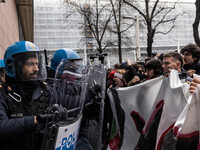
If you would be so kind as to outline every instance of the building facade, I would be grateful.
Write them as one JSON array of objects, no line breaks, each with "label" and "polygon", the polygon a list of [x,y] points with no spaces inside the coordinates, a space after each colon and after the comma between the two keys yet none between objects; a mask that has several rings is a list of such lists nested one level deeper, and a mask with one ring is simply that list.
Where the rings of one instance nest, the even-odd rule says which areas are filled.
[{"label": "building facade", "polygon": [[33,42],[33,0],[0,0],[0,48],[0,59],[4,59],[3,58],[5,51],[9,45],[17,41],[21,40],[25,40]]},{"label": "building facade", "polygon": [[[61,48],[68,48],[77,50],[82,56],[83,52],[84,46],[88,44],[88,38],[85,37],[83,30],[78,22],[84,22],[84,17],[77,13],[73,13],[73,15],[69,15],[69,10],[72,9],[65,6],[62,0],[35,0],[34,7],[34,41],[38,47],[42,49],[46,49],[50,51],[54,51]],[[193,34],[192,23],[194,22],[195,14],[196,9],[193,1],[187,0],[189,1],[183,0],[177,4],[175,9],[169,18],[175,15],[179,15],[175,22],[175,26],[171,32],[166,35],[160,34],[156,34],[154,38],[153,47],[153,52],[157,52],[164,53],[171,50],[177,50],[179,46],[180,48],[190,43],[194,43]],[[128,46],[124,45],[123,48],[123,53],[122,55],[123,61],[130,59],[134,62],[134,51],[136,48],[135,40],[136,42],[135,31],[134,25],[127,31],[133,44]],[[146,27],[140,25],[139,34],[140,40],[141,54],[145,56],[146,54],[147,36]],[[106,51],[108,54],[110,60],[113,64],[118,62],[118,53],[117,48],[110,47]],[[159,27],[159,31],[165,31],[166,28],[171,28],[165,25]],[[144,6],[144,2],[139,0],[138,5]],[[139,23],[142,24],[142,19],[139,15]],[[94,40],[89,39],[89,42],[95,44]],[[123,20],[130,23],[134,21],[130,19],[131,20]],[[123,15],[126,16],[131,14],[127,14],[124,10]],[[137,13],[136,11],[134,15],[132,12],[132,19]],[[106,38],[111,38],[108,33]],[[95,52],[95,50],[89,51],[89,53]],[[103,16],[103,17],[107,15],[106,12]],[[159,17],[162,18],[162,13]],[[172,0],[169,4],[174,2]]]}]

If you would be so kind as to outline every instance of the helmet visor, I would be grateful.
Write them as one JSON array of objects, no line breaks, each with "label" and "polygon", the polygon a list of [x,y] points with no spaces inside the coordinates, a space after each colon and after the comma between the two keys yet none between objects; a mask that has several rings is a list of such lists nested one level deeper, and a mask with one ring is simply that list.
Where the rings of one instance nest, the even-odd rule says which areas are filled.
[{"label": "helmet visor", "polygon": [[65,78],[66,80],[66,78],[70,81],[82,79],[83,63],[82,59],[77,59],[69,60],[63,59],[60,63],[58,67],[57,66],[56,78],[62,78],[60,79]]},{"label": "helmet visor", "polygon": [[30,81],[45,80],[47,77],[46,70],[45,57],[44,52],[40,51],[36,51],[38,52],[32,52],[20,53],[13,56],[14,58],[14,63],[15,67],[16,79],[19,81]]},{"label": "helmet visor", "polygon": [[73,119],[80,115],[81,115],[86,94],[86,92],[88,81],[86,77],[85,79],[85,75],[86,74],[82,73],[83,66],[82,68],[82,60],[69,60],[63,59],[57,69],[54,81],[54,86],[52,94],[52,99],[51,103],[53,104],[57,104],[61,105],[67,109],[68,113],[68,120]]}]

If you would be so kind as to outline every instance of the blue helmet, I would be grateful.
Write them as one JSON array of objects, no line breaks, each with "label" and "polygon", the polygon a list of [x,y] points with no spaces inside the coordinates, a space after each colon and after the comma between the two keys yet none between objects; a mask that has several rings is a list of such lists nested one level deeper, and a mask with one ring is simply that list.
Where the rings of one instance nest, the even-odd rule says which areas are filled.
[{"label": "blue helmet", "polygon": [[52,58],[51,60],[51,64],[50,68],[54,70],[55,72],[58,65],[59,65],[62,59],[71,60],[81,60],[80,56],[73,50],[69,49],[60,49],[58,50],[54,53]]},{"label": "blue helmet", "polygon": [[10,45],[5,52],[4,57],[5,66],[6,70],[6,75],[13,78],[14,76],[15,78],[17,74],[20,78],[22,75],[22,67],[23,67],[25,62],[30,58],[34,57],[38,59],[39,62],[38,67],[40,71],[38,72],[44,72],[41,74],[42,73],[38,73],[38,77],[41,76],[39,77],[43,76],[42,78],[45,76],[44,69],[46,69],[46,67],[40,67],[43,65],[45,66],[44,59],[43,61],[43,56],[39,56],[43,53],[39,49],[35,44],[28,41],[18,41],[20,42],[16,42]]},{"label": "blue helmet", "polygon": [[2,59],[0,59],[0,68],[5,68],[4,60]]}]

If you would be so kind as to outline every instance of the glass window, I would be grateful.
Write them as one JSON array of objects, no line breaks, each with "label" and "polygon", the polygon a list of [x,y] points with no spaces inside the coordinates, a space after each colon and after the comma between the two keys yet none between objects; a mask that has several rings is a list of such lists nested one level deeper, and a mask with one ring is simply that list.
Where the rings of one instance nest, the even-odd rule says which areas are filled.
[{"label": "glass window", "polygon": [[34,32],[34,36],[40,36],[40,33],[38,32]]},{"label": "glass window", "polygon": [[48,36],[55,36],[55,33],[53,32],[48,32]]},{"label": "glass window", "polygon": [[62,18],[62,14],[60,13],[55,13],[54,16],[54,18]]},{"label": "glass window", "polygon": [[50,42],[51,44],[51,42],[55,43],[55,40],[57,39],[53,38],[48,38],[48,42]]},{"label": "glass window", "polygon": [[47,22],[47,24],[55,24],[55,21],[52,19],[48,19]]},{"label": "glass window", "polygon": [[46,19],[40,19],[39,22],[39,24],[46,24],[47,23]]},{"label": "glass window", "polygon": [[47,26],[45,25],[40,25],[40,30],[46,30],[47,28]]},{"label": "glass window", "polygon": [[62,19],[55,19],[55,24],[62,24]]},{"label": "glass window", "polygon": [[63,32],[56,32],[56,36],[63,36]]},{"label": "glass window", "polygon": [[47,29],[50,30],[54,30],[55,28],[55,26],[53,25],[47,25]]},{"label": "glass window", "polygon": [[53,13],[47,13],[47,18],[50,18],[48,19],[53,18]]},{"label": "glass window", "polygon": [[44,13],[39,13],[38,16],[38,18],[46,18],[46,14]]},{"label": "glass window", "polygon": [[48,36],[48,32],[40,32],[40,35],[41,37]]}]

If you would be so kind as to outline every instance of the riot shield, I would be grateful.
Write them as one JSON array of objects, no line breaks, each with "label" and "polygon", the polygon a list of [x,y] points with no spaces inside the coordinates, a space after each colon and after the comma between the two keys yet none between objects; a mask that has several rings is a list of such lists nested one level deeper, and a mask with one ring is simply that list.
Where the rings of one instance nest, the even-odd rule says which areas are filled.
[{"label": "riot shield", "polygon": [[[75,149],[79,133],[80,123],[81,125],[83,107],[87,89],[88,83],[88,72],[86,71],[83,72],[82,62],[79,60],[67,60],[63,59],[57,68],[54,80],[53,88],[50,105],[47,115],[46,124],[45,134],[42,147],[42,150],[66,150],[70,149],[71,150]],[[44,116],[37,116],[37,119],[41,120],[45,118]]]},{"label": "riot shield", "polygon": [[85,109],[83,113],[84,116],[83,121],[85,128],[86,131],[85,136],[90,144],[94,150],[99,150],[101,149],[102,139],[102,134],[104,106],[105,89],[106,85],[106,70],[105,63],[93,63],[90,69],[89,80],[89,88],[95,96],[91,96],[90,99],[92,101],[87,101],[87,103],[85,105]]}]

